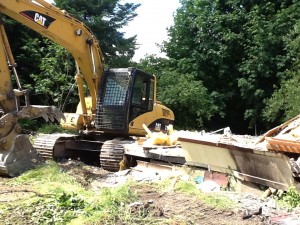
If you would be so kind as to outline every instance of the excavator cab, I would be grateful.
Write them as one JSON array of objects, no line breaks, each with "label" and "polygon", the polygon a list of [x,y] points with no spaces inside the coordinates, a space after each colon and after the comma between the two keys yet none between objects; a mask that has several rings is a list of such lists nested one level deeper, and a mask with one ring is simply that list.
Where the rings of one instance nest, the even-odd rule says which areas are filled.
[{"label": "excavator cab", "polygon": [[[149,104],[150,100],[150,84],[154,82],[154,77],[136,69],[130,68],[128,69],[109,69],[105,71],[103,78],[102,84],[100,88],[97,109],[96,124],[96,128],[101,131],[116,133],[128,133],[129,127],[129,122],[133,120],[140,115],[153,109],[153,99],[151,104]],[[152,86],[152,96],[153,94],[153,84]]]},{"label": "excavator cab", "polygon": [[106,132],[107,133],[130,135],[145,135],[145,131],[142,127],[142,124],[152,125],[158,127],[156,123],[160,123],[160,129],[164,130],[169,123],[174,120],[174,116],[171,110],[165,116],[164,120],[158,121],[155,119],[162,107],[157,103],[155,98],[156,94],[156,76],[148,74],[136,68],[119,68],[117,69],[108,69],[105,71],[99,86],[99,95],[97,105],[97,112],[95,120],[95,125],[97,130]]}]

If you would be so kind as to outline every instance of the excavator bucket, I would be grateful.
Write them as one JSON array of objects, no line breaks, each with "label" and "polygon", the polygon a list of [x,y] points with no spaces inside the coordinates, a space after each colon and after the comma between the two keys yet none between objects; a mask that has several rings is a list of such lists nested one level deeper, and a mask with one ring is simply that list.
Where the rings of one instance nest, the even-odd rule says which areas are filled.
[{"label": "excavator bucket", "polygon": [[43,163],[43,159],[41,157],[33,147],[29,140],[27,135],[22,134],[15,137],[13,141],[13,145],[10,149],[6,149],[0,148],[0,175],[3,176],[15,177],[28,170],[34,168],[34,167]]},{"label": "excavator bucket", "polygon": [[59,111],[59,110],[52,106],[34,106],[26,106],[21,110],[17,112],[4,114],[0,119],[0,176],[6,176],[13,177],[17,176],[26,171],[33,168],[38,165],[45,162],[32,145],[29,139],[28,135],[21,134],[21,127],[17,122],[19,118],[31,118],[43,117],[47,122],[50,118],[51,122],[55,119],[59,121],[64,118],[63,113]]}]

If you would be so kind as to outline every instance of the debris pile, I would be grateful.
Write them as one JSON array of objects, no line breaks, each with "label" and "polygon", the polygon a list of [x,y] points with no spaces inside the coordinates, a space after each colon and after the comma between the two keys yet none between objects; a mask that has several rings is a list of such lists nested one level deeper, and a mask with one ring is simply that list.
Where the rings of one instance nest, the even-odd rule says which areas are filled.
[{"label": "debris pile", "polygon": [[271,151],[277,151],[282,152],[295,153],[300,154],[300,115],[298,115],[290,120],[270,130],[260,138],[259,142],[261,142],[265,141],[267,149]]},{"label": "debris pile", "polygon": [[[258,186],[255,186],[247,191],[226,190],[231,181],[228,175],[204,170],[198,170],[191,172],[187,172],[180,167],[176,167],[157,165],[150,163],[140,162],[138,166],[127,170],[114,173],[109,173],[106,177],[98,178],[91,184],[92,188],[97,189],[104,187],[118,186],[124,184],[129,180],[144,183],[154,183],[166,179],[170,179],[170,184],[167,188],[167,193],[171,193],[178,182],[183,181],[191,182],[191,184],[196,186],[201,192],[204,192],[218,196],[222,196],[231,199],[236,206],[232,212],[243,220],[259,221],[259,224],[287,224],[300,224],[300,209],[296,208],[293,210],[281,207],[276,200],[277,195],[274,189],[272,193],[266,194],[269,189],[265,191],[260,190]],[[130,206],[133,212],[141,209],[145,210],[150,207],[154,208],[159,207],[161,212],[165,212],[167,210],[162,206],[158,207],[156,199],[150,199],[146,202],[133,202]]]},{"label": "debris pile", "polygon": [[293,153],[293,155],[290,159],[290,164],[292,173],[294,177],[300,177],[300,155],[299,157],[300,151],[300,114],[290,120],[274,128],[269,131],[259,139],[258,143],[263,143],[268,151],[274,151],[284,153],[289,153],[287,154]]}]

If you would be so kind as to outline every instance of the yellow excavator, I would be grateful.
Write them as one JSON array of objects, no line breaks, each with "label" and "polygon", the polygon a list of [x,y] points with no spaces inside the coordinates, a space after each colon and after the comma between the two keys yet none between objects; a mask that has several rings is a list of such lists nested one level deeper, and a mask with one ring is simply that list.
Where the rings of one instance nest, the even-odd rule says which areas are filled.
[{"label": "yellow excavator", "polygon": [[[11,74],[9,70],[16,71],[14,65],[5,32],[3,27],[2,44],[4,49],[0,53],[1,60],[0,64],[1,68],[0,75],[6,77],[0,79],[0,107],[3,111],[0,121],[0,169],[0,174],[12,176],[26,169],[9,168],[5,155],[18,151],[3,147],[2,140],[8,140],[16,147],[18,133],[14,132],[1,132],[1,129],[10,129],[14,126],[19,127],[17,121],[19,117],[34,118],[40,116],[60,119],[61,125],[64,129],[78,130],[78,135],[66,135],[60,134],[39,136],[34,144],[35,149],[45,158],[53,158],[58,160],[68,158],[74,158],[100,165],[106,170],[115,171],[119,170],[119,162],[123,159],[124,149],[123,145],[133,136],[142,136],[146,134],[143,124],[152,130],[165,131],[167,126],[174,122],[174,113],[156,99],[156,77],[146,73],[136,68],[113,68],[105,69],[103,56],[97,40],[89,28],[66,12],[42,0],[0,0],[0,16],[3,14],[15,20],[64,47],[74,57],[76,65],[76,73],[75,78],[79,95],[79,103],[75,113],[66,113],[62,114],[54,107],[30,106],[29,101],[25,108],[15,107],[18,101],[16,96],[23,94],[28,100],[28,94],[20,86],[16,92],[10,86],[7,90],[7,83],[11,83]],[[4,118],[8,115],[14,115],[14,121],[8,124]],[[20,158],[33,158],[28,153],[20,154]],[[11,91],[14,97],[9,104],[8,95]],[[87,95],[84,88],[85,84],[88,90]],[[6,71],[1,70],[5,67]],[[10,158],[13,160],[15,156]]]}]

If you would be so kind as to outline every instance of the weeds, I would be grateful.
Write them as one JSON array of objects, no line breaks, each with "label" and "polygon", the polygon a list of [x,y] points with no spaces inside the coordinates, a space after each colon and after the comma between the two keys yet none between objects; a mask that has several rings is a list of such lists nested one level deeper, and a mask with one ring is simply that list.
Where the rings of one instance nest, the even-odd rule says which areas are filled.
[{"label": "weeds", "polygon": [[296,208],[294,207],[300,206],[300,195],[297,191],[295,187],[289,187],[288,191],[285,193],[283,195],[279,200],[279,204],[283,206],[288,208],[289,209]]},{"label": "weeds", "polygon": [[114,224],[118,221],[126,221],[127,224],[135,224],[127,221],[133,220],[130,210],[129,203],[133,202],[137,200],[136,194],[132,192],[129,185],[125,185],[117,188],[104,188],[97,190],[87,190],[74,180],[75,179],[59,167],[58,164],[52,161],[48,161],[45,165],[29,171],[10,181],[13,186],[24,185],[23,187],[29,187],[39,194],[37,196],[0,205],[1,212],[0,217],[0,225],[3,220],[5,224],[62,224]]},{"label": "weeds", "polygon": [[86,202],[75,193],[69,194],[65,192],[50,196],[44,199],[41,199],[27,207],[28,213],[31,217],[30,219],[33,224],[65,224],[69,223],[72,219],[77,218],[80,214],[84,213],[84,209],[86,204]]},{"label": "weeds", "polygon": [[180,181],[176,184],[175,189],[175,190],[192,196],[195,196],[201,200],[208,205],[214,207],[222,209],[229,209],[234,207],[235,205],[233,201],[226,197],[215,193],[213,194],[204,193],[198,190],[194,184],[195,183],[190,182]]},{"label": "weeds", "polygon": [[153,184],[146,183],[136,183],[131,181],[122,186],[114,188],[105,188],[89,189],[76,182],[75,178],[53,161],[48,161],[46,164],[33,170],[27,172],[9,182],[12,186],[26,188],[30,188],[36,195],[4,203],[0,203],[0,224],[33,224],[50,225],[48,224],[89,225],[140,224],[174,224],[174,220],[178,224],[185,224],[185,222],[179,223],[180,218],[169,218],[153,216],[153,212],[157,210],[154,205],[147,206],[144,202],[141,206],[133,209],[130,203],[139,202],[138,195],[134,191],[149,185],[146,190],[153,190],[153,193],[168,193],[172,186],[172,191],[183,193],[187,195],[192,196],[212,206],[225,208],[232,204],[226,199],[216,195],[215,196],[204,194],[197,189],[193,182],[190,182],[172,179],[166,179],[161,182]]},{"label": "weeds", "polygon": [[48,161],[43,165],[39,166],[36,168],[28,171],[24,173],[23,174],[12,181],[14,183],[20,184],[33,183],[39,183],[43,184],[51,182],[53,183],[58,182],[62,182],[62,181],[66,184],[74,184],[76,183],[75,178],[74,178],[66,173],[65,172],[56,162],[52,161]]},{"label": "weeds", "polygon": [[37,133],[51,134],[54,133],[70,133],[74,134],[78,132],[76,131],[70,130],[66,130],[61,127],[60,125],[56,124],[48,123],[50,124],[46,124],[42,125],[39,129],[38,127]]},{"label": "weeds", "polygon": [[46,134],[57,133],[74,133],[74,131],[66,130],[63,129],[59,124],[51,123],[47,123],[43,121],[28,119],[19,119],[18,122],[21,126],[24,132],[27,133],[42,133]]}]

